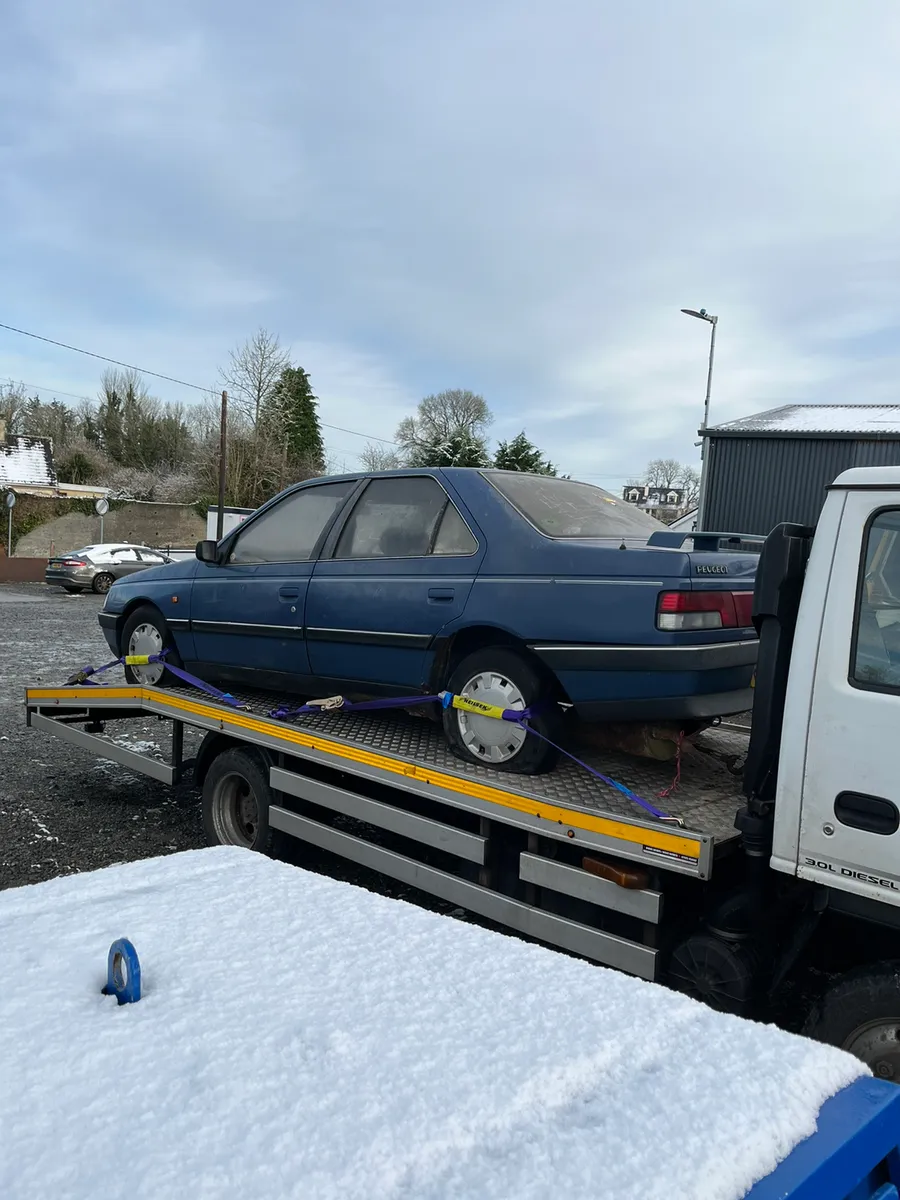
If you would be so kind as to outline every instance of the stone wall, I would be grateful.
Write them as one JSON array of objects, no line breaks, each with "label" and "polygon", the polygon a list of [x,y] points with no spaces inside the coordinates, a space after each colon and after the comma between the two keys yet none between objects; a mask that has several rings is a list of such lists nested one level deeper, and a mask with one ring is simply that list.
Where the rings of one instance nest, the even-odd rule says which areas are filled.
[{"label": "stone wall", "polygon": [[[134,501],[117,507],[106,515],[103,521],[103,542],[126,542],[161,547],[192,547],[205,536],[206,522],[191,505],[142,502]],[[49,521],[31,530],[15,542],[14,557],[43,557],[74,550],[100,541],[100,517],[73,512]]]}]

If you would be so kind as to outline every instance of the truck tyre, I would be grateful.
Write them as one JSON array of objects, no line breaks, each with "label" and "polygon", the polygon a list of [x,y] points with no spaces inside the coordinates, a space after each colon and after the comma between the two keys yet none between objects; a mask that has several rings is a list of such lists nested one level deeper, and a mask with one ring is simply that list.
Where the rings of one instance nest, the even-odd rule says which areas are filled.
[{"label": "truck tyre", "polygon": [[[158,654],[164,649],[168,650],[167,659],[176,667],[182,666],[171,632],[162,614],[153,605],[142,605],[129,616],[125,623],[120,645],[121,654]],[[131,667],[126,665],[124,669],[126,680],[132,685],[164,687],[178,684],[177,678],[167,671],[163,664],[149,664],[142,667]]]},{"label": "truck tyre", "polygon": [[[504,709],[529,708],[537,710],[529,725],[545,738],[558,743],[562,733],[562,715],[552,686],[537,666],[522,654],[505,646],[495,646],[477,650],[465,657],[451,673],[446,690],[457,695],[464,695]],[[467,761],[499,770],[525,774],[538,774],[552,769],[559,755],[555,747],[516,724],[451,708],[443,709],[443,731],[453,753]]]},{"label": "truck tyre", "polygon": [[202,790],[202,817],[208,844],[238,846],[275,857],[286,841],[283,835],[269,827],[268,814],[274,796],[268,780],[268,771],[258,756],[243,749],[231,748],[219,753],[207,771]]},{"label": "truck tyre", "polygon": [[814,1039],[843,1049],[864,1061],[877,1077],[900,1083],[900,962],[886,962],[853,971],[839,979],[826,993],[807,1021],[803,1032]]}]

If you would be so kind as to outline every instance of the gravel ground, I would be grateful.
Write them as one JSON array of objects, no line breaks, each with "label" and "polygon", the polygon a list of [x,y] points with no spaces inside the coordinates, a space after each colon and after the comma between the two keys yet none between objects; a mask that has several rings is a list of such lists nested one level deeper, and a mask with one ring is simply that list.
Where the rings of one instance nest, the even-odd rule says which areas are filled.
[{"label": "gravel ground", "polygon": [[[170,788],[68,744],[24,727],[23,688],[28,683],[58,684],[84,664],[99,665],[111,657],[96,619],[103,599],[92,595],[71,595],[41,585],[0,585],[0,888],[19,886],[60,875],[205,845],[196,794],[188,783]],[[154,719],[142,719],[113,725],[115,740],[146,753],[167,748],[168,727]]]},{"label": "gravel ground", "polygon": [[[16,887],[52,877],[205,846],[198,794],[189,780],[172,788],[25,725],[23,691],[26,684],[58,685],[81,666],[105,664],[112,657],[96,619],[103,599],[90,594],[72,596],[44,585],[0,585],[0,888]],[[303,847],[302,866],[467,920],[463,911],[312,847]],[[168,759],[170,725],[155,718],[111,722],[106,731],[117,742],[144,754],[158,752]],[[202,737],[202,732],[185,728],[185,757],[191,757]]]}]

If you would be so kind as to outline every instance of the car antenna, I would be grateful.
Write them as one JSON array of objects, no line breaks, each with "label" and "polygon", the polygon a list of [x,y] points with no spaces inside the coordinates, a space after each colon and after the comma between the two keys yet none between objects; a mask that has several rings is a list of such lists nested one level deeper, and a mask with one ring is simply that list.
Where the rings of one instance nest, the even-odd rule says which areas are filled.
[{"label": "car antenna", "polygon": [[626,544],[623,537],[623,539],[618,549],[621,550],[626,550],[627,548]]}]

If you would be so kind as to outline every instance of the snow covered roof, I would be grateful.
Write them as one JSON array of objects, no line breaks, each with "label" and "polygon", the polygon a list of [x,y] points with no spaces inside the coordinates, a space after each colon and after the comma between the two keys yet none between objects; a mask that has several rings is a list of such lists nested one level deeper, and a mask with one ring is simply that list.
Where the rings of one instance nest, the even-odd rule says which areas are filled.
[{"label": "snow covered roof", "polygon": [[53,465],[51,440],[46,438],[17,435],[0,442],[0,488],[24,485],[55,487],[57,482],[57,476]]},{"label": "snow covered roof", "polygon": [[871,439],[900,438],[900,404],[793,404],[786,405],[699,431],[704,436],[767,436],[836,437],[850,435]]}]

